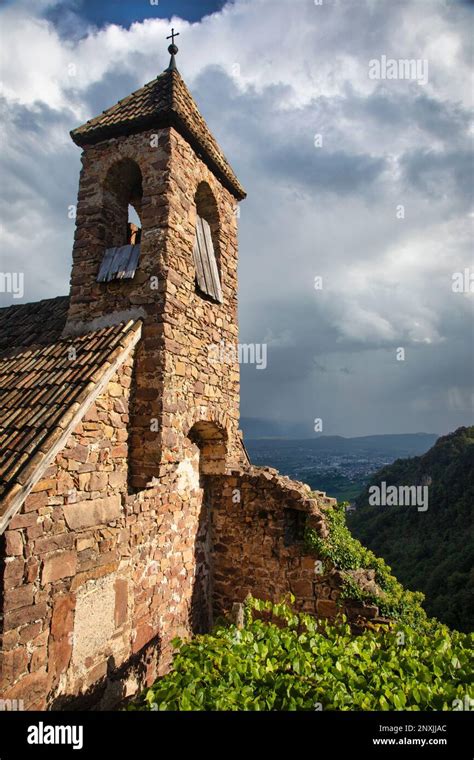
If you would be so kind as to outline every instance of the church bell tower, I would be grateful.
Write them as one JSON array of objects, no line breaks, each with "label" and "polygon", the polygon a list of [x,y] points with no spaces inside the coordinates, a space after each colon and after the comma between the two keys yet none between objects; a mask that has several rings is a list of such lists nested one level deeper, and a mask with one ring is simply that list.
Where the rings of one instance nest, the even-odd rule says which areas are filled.
[{"label": "church bell tower", "polygon": [[142,337],[137,349],[131,393],[132,401],[129,437],[130,486],[146,489],[185,460],[194,440],[201,448],[203,472],[222,472],[238,460],[241,450],[238,428],[239,408],[239,369],[236,361],[216,361],[216,345],[236,345],[238,338],[237,309],[237,204],[246,194],[200,113],[176,66],[177,47],[173,30],[170,65],[161,75],[70,133],[74,142],[83,149],[77,208],[69,312],[64,334],[82,333],[107,325],[139,319],[143,322]]}]

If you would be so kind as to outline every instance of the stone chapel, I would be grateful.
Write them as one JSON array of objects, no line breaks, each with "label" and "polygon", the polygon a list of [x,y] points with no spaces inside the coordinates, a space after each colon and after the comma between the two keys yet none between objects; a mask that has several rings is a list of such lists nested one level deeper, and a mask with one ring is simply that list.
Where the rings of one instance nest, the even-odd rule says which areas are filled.
[{"label": "stone chapel", "polygon": [[[304,546],[304,528],[309,524],[325,535],[324,513],[335,501],[270,469],[251,466],[239,430],[239,363],[211,361],[209,349],[213,344],[237,344],[237,203],[245,198],[244,190],[206,124],[176,66],[174,44],[168,68],[155,79],[70,133],[82,154],[69,296],[0,309],[0,699],[21,701],[25,709],[106,709],[116,706],[167,671],[172,659],[171,639],[208,631],[216,617],[226,615],[249,594],[276,600],[291,591],[299,608],[319,616],[334,617],[339,609],[340,579],[335,568],[316,573],[316,559]],[[344,601],[343,609],[353,619],[377,616],[377,609]],[[134,209],[141,225],[129,223],[129,207]]]}]

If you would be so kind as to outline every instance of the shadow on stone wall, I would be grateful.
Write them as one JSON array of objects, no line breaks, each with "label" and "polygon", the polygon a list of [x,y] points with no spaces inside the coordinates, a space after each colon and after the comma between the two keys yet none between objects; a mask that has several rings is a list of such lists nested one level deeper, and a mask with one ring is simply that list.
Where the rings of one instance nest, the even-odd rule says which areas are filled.
[{"label": "shadow on stone wall", "polygon": [[189,625],[193,634],[202,634],[210,631],[213,624],[213,592],[214,554],[213,539],[211,534],[213,499],[210,483],[213,477],[222,477],[225,471],[228,454],[228,436],[224,427],[218,422],[206,420],[198,420],[191,428],[188,433],[188,437],[199,449],[199,461],[200,487],[203,491],[202,504],[196,534],[194,550],[195,575],[189,615]]},{"label": "shadow on stone wall", "polygon": [[209,632],[212,627],[212,575],[213,571],[211,525],[211,498],[208,486],[208,477],[201,475],[200,480],[200,486],[203,490],[203,497],[196,536],[194,552],[195,574],[189,616],[189,625],[193,634],[203,634]]},{"label": "shadow on stone wall", "polygon": [[140,650],[117,668],[113,655],[107,659],[107,675],[93,684],[84,692],[80,694],[69,694],[61,695],[53,699],[49,709],[53,711],[96,711],[117,710],[137,694],[127,694],[126,682],[133,679],[139,686],[137,693],[146,687],[148,681],[147,676],[151,671],[156,672],[156,663],[160,660],[161,650],[161,639],[158,635],[153,638]]}]

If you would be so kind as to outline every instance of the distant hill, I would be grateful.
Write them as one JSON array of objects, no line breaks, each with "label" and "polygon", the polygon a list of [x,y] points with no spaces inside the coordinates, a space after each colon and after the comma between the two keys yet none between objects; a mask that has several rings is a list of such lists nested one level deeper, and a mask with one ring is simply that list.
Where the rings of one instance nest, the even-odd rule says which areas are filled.
[{"label": "distant hill", "polygon": [[240,427],[243,431],[245,442],[267,441],[274,440],[280,442],[286,441],[292,444],[299,442],[310,443],[316,448],[323,448],[329,450],[328,444],[334,452],[341,451],[355,450],[351,447],[373,447],[379,451],[381,446],[397,452],[404,448],[405,442],[414,453],[425,452],[438,438],[438,434],[420,432],[411,434],[386,434],[352,437],[333,435],[314,434],[310,426],[298,422],[292,423],[243,416],[240,420]]},{"label": "distant hill", "polygon": [[426,452],[435,442],[438,436],[434,434],[424,433],[416,433],[412,434],[394,434],[365,436],[348,438],[340,436],[330,436],[322,435],[311,438],[261,437],[244,436],[245,444],[256,452],[262,449],[266,449],[270,445],[282,451],[302,446],[312,451],[323,451],[333,453],[352,453],[373,451],[382,454],[394,453],[398,455],[402,452],[407,456]]},{"label": "distant hill", "polygon": [[[377,472],[356,502],[357,510],[348,516],[348,524],[355,536],[364,544],[386,560],[399,580],[410,589],[422,591],[426,595],[425,606],[427,612],[453,628],[464,631],[474,630],[474,544],[473,525],[474,503],[474,427],[461,427],[453,433],[439,438],[431,449],[421,456],[398,460]],[[388,485],[418,485],[425,482],[430,478],[428,510],[422,513],[412,506],[369,506],[369,486],[384,482]]]}]

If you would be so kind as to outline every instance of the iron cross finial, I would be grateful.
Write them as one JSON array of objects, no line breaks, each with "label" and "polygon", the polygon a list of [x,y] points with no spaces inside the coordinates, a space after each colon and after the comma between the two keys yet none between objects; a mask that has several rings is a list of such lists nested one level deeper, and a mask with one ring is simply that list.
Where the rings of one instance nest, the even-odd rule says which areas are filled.
[{"label": "iron cross finial", "polygon": [[178,37],[180,33],[175,33],[174,28],[172,28],[171,33],[172,34],[165,39],[171,39],[172,41],[171,45],[170,46],[176,47],[174,44],[174,40],[177,35]]},{"label": "iron cross finial", "polygon": [[172,28],[171,33],[172,34],[165,39],[171,39],[172,43],[169,45],[168,50],[171,56],[170,64],[169,65],[168,70],[176,70],[175,56],[178,52],[178,48],[175,43],[174,40],[177,35],[178,37],[180,33],[175,33],[174,28]]}]

